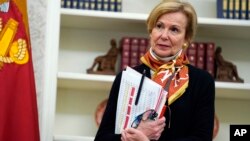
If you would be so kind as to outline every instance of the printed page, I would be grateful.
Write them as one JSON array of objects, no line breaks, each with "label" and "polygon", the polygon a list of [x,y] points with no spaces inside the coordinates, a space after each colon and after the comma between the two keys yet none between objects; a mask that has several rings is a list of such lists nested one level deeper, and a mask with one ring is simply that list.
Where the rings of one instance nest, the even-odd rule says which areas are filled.
[{"label": "printed page", "polygon": [[156,105],[161,105],[162,101],[165,99],[160,97],[165,97],[166,99],[166,94],[165,90],[163,90],[161,86],[150,79],[146,77],[144,79],[138,104],[136,105],[135,106],[135,102],[137,95],[138,90],[142,76],[142,74],[141,74],[129,67],[128,66],[124,72],[123,70],[121,81],[118,99],[117,107],[116,120],[116,124],[115,133],[118,134],[122,132],[122,130],[127,129],[125,128],[130,128],[133,121],[135,120],[136,116],[137,116],[150,109],[154,109],[158,106]]}]

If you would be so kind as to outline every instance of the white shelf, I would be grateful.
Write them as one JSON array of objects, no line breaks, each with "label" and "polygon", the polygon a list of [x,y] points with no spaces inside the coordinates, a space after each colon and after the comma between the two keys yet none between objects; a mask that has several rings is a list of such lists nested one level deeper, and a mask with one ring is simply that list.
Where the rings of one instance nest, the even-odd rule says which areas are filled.
[{"label": "white shelf", "polygon": [[[149,14],[137,13],[131,13],[115,12],[93,11],[87,10],[69,9],[61,8],[61,25],[64,27],[85,28],[90,29],[96,29],[120,31],[139,32],[146,32],[146,20]],[[199,17],[198,20],[199,27],[198,30],[207,35],[215,37],[226,37],[246,39],[250,39],[250,20],[221,19],[215,18],[209,18]]]},{"label": "white shelf", "polygon": [[[133,13],[115,12],[98,11],[90,10],[83,10],[73,9],[61,8],[61,14],[64,18],[64,16],[77,17],[77,16],[84,17],[91,17],[107,19],[113,19],[137,21],[145,22],[148,16],[148,14],[138,13]],[[199,17],[198,19],[198,23],[201,25],[219,25],[226,26],[245,27],[250,27],[250,22],[249,20],[245,20],[227,19],[211,18]]]},{"label": "white shelf", "polygon": [[[111,75],[96,75],[92,74],[76,73],[63,72],[59,72],[58,75],[58,86],[61,87],[66,88],[87,89],[85,88],[93,89],[91,88],[100,89],[106,89],[104,90],[110,89],[111,86],[114,80],[115,76]],[[216,82],[216,97],[221,98],[226,98],[233,99],[231,98],[238,99],[250,99],[250,83],[241,83],[221,82]]]},{"label": "white shelf", "polygon": [[131,13],[115,12],[102,11],[86,10],[70,9],[65,8],[61,8],[61,13],[62,15],[77,16],[81,16],[101,18],[116,19],[122,20],[121,19],[127,20],[142,21],[144,22],[146,19],[148,15],[147,14],[135,13]]},{"label": "white shelf", "polygon": [[250,21],[248,20],[227,19],[209,18],[198,18],[198,37],[201,32],[206,36],[217,37],[218,37],[238,39],[250,39],[250,31],[249,33],[250,27]]},{"label": "white shelf", "polygon": [[114,81],[115,76],[111,75],[102,75],[88,74],[80,73],[62,72],[58,72],[58,87],[64,88],[77,89],[96,89],[94,90],[101,89],[110,89],[113,81]]},{"label": "white shelf", "polygon": [[[240,83],[226,82],[216,82],[216,88],[227,89],[243,90],[250,91],[250,83]],[[250,93],[249,94],[250,96]]]},{"label": "white shelf", "polygon": [[61,26],[66,27],[80,28],[100,30],[105,30],[120,31],[125,32],[123,31],[130,32],[142,32],[146,33],[146,24],[144,24],[147,17],[147,15],[145,14],[127,13],[115,12],[95,11],[87,10],[67,9],[63,9],[62,7],[61,12]]},{"label": "white shelf", "polygon": [[115,77],[114,75],[107,75],[91,74],[78,73],[66,72],[58,72],[58,78],[65,79],[81,80],[90,81],[96,81],[109,82],[113,82]]},{"label": "white shelf", "polygon": [[250,100],[250,83],[239,83],[223,82],[217,82],[215,83],[216,85],[216,97],[219,98],[233,99]]}]

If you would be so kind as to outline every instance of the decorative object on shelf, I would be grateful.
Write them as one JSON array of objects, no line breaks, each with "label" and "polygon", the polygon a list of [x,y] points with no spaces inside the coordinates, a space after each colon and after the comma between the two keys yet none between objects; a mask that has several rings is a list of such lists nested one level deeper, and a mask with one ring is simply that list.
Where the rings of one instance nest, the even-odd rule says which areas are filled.
[{"label": "decorative object on shelf", "polygon": [[214,140],[217,135],[219,131],[219,120],[217,115],[215,113],[214,120],[214,125],[213,134],[213,138]]},{"label": "decorative object on shelf", "polygon": [[117,47],[116,41],[115,39],[111,39],[110,41],[111,47],[107,53],[106,55],[98,56],[96,57],[92,66],[90,67],[92,68],[87,69],[87,73],[92,74],[100,74],[115,75],[115,66],[119,52],[119,49]]},{"label": "decorative object on shelf", "polygon": [[99,105],[98,105],[96,109],[95,116],[96,125],[99,127],[100,124],[105,110],[106,108],[107,103],[108,99],[103,100]]},{"label": "decorative object on shelf", "polygon": [[244,81],[243,79],[239,77],[237,70],[237,67],[231,62],[224,60],[224,59],[221,53],[222,53],[222,49],[221,47],[217,47],[215,53],[216,70],[216,80],[219,81],[235,82],[239,82],[243,83]]}]

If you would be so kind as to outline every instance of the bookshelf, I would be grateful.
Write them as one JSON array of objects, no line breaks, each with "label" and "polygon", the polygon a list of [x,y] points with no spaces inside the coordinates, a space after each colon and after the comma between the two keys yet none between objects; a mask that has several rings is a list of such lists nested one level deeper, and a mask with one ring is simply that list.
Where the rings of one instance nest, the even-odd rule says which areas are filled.
[{"label": "bookshelf", "polygon": [[[124,0],[123,7],[123,12],[106,12],[59,8],[56,12],[52,14],[48,22],[50,25],[48,32],[49,36],[48,51],[48,72],[45,78],[47,97],[51,98],[48,102],[47,110],[44,111],[47,115],[42,132],[46,135],[46,140],[63,141],[73,141],[77,140],[82,141],[92,141],[98,128],[95,123],[94,116],[97,105],[103,100],[107,98],[113,81],[116,76],[108,75],[94,75],[86,74],[86,69],[92,65],[93,61],[96,56],[105,54],[110,47],[109,40],[114,37],[118,42],[124,36],[129,36],[148,37],[145,22],[148,12],[157,2],[152,2],[145,0],[140,0],[145,3],[145,9],[136,8],[136,5],[131,5],[133,0]],[[217,12],[211,13],[211,9],[216,9],[216,0],[206,0],[202,1],[196,0],[188,0],[195,5],[199,17],[198,20],[199,26],[196,40],[201,41],[213,41],[223,48],[223,56],[237,65],[239,74],[245,81],[245,83],[238,83],[216,82],[216,111],[220,121],[221,125],[217,141],[230,140],[221,133],[230,134],[225,131],[229,128],[228,125],[232,123],[241,123],[250,124],[250,111],[246,108],[241,107],[250,107],[250,77],[248,74],[250,67],[250,57],[248,54],[250,50],[249,46],[250,42],[250,22],[243,20],[219,19],[215,18]],[[60,7],[60,1],[48,3],[52,7]]]}]

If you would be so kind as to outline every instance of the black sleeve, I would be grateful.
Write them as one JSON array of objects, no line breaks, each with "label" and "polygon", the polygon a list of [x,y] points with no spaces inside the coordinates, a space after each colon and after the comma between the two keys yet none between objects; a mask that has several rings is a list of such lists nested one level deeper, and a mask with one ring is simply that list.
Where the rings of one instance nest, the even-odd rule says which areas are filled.
[{"label": "black sleeve", "polygon": [[95,137],[94,141],[120,141],[121,139],[121,134],[115,134],[115,126],[116,112],[117,102],[119,90],[121,78],[122,73],[119,73],[116,77],[114,81],[109,95],[109,99],[107,104],[106,109],[103,116],[100,126]]}]

